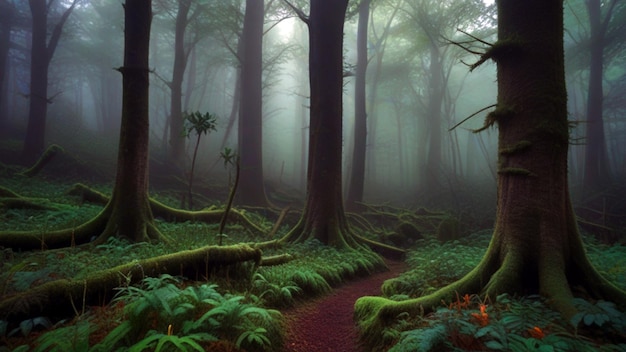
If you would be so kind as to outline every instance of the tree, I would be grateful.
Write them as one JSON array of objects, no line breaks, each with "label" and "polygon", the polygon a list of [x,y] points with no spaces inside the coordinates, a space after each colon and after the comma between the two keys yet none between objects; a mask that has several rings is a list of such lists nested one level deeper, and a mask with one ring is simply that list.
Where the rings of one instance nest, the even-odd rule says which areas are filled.
[{"label": "tree", "polygon": [[174,57],[172,80],[168,84],[171,91],[169,126],[170,162],[180,167],[184,167],[184,154],[185,138],[183,134],[184,128],[183,126],[184,122],[182,111],[182,85],[189,54],[192,49],[185,46],[185,34],[189,21],[188,15],[191,8],[191,0],[179,0],[175,24]]},{"label": "tree", "polygon": [[351,247],[355,245],[354,239],[350,234],[344,211],[342,195],[342,117],[343,71],[343,29],[348,0],[312,0],[310,4],[310,13],[308,18],[298,9],[299,17],[308,25],[309,33],[310,118],[306,202],[302,217],[299,222],[284,239],[297,241],[315,237],[324,243],[340,247]]},{"label": "tree", "polygon": [[154,224],[148,196],[149,123],[149,43],[152,13],[151,8],[151,1],[134,1],[130,0],[125,3],[124,58],[124,66],[119,69],[123,76],[122,118],[118,154],[117,174],[112,196],[102,212],[110,214],[104,231],[97,241],[102,242],[111,236],[124,236],[135,242],[163,239]]},{"label": "tree", "polygon": [[[587,102],[587,111],[585,156],[585,161],[583,181],[585,190],[592,191],[606,187],[612,178],[607,149],[603,118],[603,88],[605,57],[605,50],[612,40],[610,25],[618,0],[611,0],[607,5],[600,0],[586,0],[590,29],[589,47],[590,53],[589,76]],[[603,16],[603,7],[606,9]],[[623,31],[622,27],[619,31]]]},{"label": "tree", "polygon": [[346,201],[346,208],[350,210],[354,209],[358,209],[357,202],[361,202],[363,197],[367,138],[366,86],[365,80],[368,60],[367,53],[368,26],[371,0],[362,0],[359,5],[359,12],[357,34],[357,63],[355,75],[355,110],[354,143],[349,186]]},{"label": "tree", "polygon": [[5,112],[6,108],[5,107],[7,103],[5,100],[5,81],[7,78],[6,71],[7,73],[7,59],[10,46],[10,42],[12,22],[12,18],[14,10],[14,5],[6,0],[0,0],[0,128],[1,130],[7,117]]},{"label": "tree", "polygon": [[48,72],[49,66],[61,36],[63,28],[70,14],[79,0],[73,0],[68,8],[64,10],[53,30],[49,41],[47,40],[48,22],[48,15],[51,8],[45,0],[29,0],[32,17],[32,38],[30,84],[30,99],[28,123],[22,154],[24,162],[32,162],[44,148],[47,109],[47,105],[52,101],[48,94]]},{"label": "tree", "polygon": [[242,52],[241,59],[241,87],[239,106],[238,140],[241,165],[238,199],[238,203],[255,206],[267,206],[268,202],[265,193],[263,173],[262,132],[262,72],[263,68],[262,59],[263,26],[264,22],[264,0],[247,0],[246,4],[240,48]]},{"label": "tree", "polygon": [[480,293],[494,297],[501,293],[524,294],[536,292],[549,299],[553,308],[569,320],[577,311],[573,303],[572,287],[582,288],[593,299],[604,299],[622,304],[626,301],[626,293],[610,283],[597,272],[586,256],[573,212],[568,189],[567,158],[569,140],[564,73],[563,40],[563,0],[558,0],[498,0],[498,39],[473,67],[491,58],[497,63],[498,99],[496,109],[487,115],[486,126],[497,124],[499,132],[497,189],[498,197],[495,227],[490,246],[480,263],[464,277],[432,294],[415,299],[397,302],[378,297],[365,297],[358,300],[354,308],[365,336],[374,340],[378,337],[375,333],[387,322],[402,312],[419,313],[421,309],[428,311],[441,304],[441,300],[452,301],[457,295]]}]

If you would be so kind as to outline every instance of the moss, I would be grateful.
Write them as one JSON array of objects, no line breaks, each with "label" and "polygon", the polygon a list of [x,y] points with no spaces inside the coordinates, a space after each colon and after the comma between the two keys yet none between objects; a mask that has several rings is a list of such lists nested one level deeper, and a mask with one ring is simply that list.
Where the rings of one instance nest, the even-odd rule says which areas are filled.
[{"label": "moss", "polygon": [[510,155],[522,152],[528,150],[532,144],[533,143],[527,140],[522,140],[512,145],[500,148],[499,153],[502,155]]},{"label": "moss", "polygon": [[512,37],[511,38],[498,40],[497,42],[490,46],[488,50],[482,55],[478,61],[470,66],[470,71],[472,71],[490,59],[494,60],[496,63],[501,62],[509,58],[519,56],[523,49],[524,45],[522,40]]},{"label": "moss", "polygon": [[478,133],[483,131],[494,125],[497,122],[499,122],[507,118],[514,116],[516,112],[513,107],[503,106],[499,105],[495,110],[490,112],[486,117],[484,123],[482,127],[478,129],[473,131],[474,133]]},{"label": "moss", "polygon": [[535,174],[528,170],[524,168],[514,167],[504,167],[498,170],[498,174],[504,174],[518,176],[536,176]]},{"label": "moss", "polygon": [[59,152],[64,152],[63,148],[55,144],[51,144],[45,151],[33,166],[26,170],[20,173],[23,175],[28,177],[32,177],[38,174]]},{"label": "moss", "polygon": [[[7,320],[20,321],[26,318],[36,316],[59,317],[66,317],[74,315],[84,305],[102,305],[113,297],[115,288],[125,284],[130,284],[138,282],[147,276],[155,277],[166,273],[172,275],[181,275],[193,279],[202,279],[218,272],[220,268],[235,266],[241,263],[250,262],[254,264],[252,271],[260,264],[262,254],[261,250],[252,248],[248,245],[242,244],[230,246],[208,246],[194,250],[183,251],[142,260],[136,260],[130,263],[97,272],[83,278],[57,280],[50,282],[0,301],[0,316]],[[250,266],[242,269],[250,270]],[[231,271],[226,271],[227,276]]]},{"label": "moss", "polygon": [[443,242],[455,240],[459,238],[460,236],[459,226],[459,222],[456,218],[452,217],[447,217],[442,220],[439,225],[437,231],[437,237],[439,241]]}]

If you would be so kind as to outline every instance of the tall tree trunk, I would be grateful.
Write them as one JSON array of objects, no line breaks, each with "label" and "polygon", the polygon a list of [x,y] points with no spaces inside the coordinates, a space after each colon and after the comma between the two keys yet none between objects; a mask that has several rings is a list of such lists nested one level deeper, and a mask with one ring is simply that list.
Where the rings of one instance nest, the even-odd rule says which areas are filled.
[{"label": "tall tree trunk", "polygon": [[182,86],[187,60],[187,56],[185,52],[185,34],[188,23],[188,15],[191,4],[191,0],[178,0],[178,10],[176,18],[175,27],[174,59],[172,79],[170,86],[171,91],[169,140],[170,146],[170,160],[173,165],[183,169],[185,164],[184,152],[185,144],[185,138],[183,134],[182,99]]},{"label": "tall tree trunk", "polygon": [[22,160],[28,163],[34,161],[44,149],[46,124],[47,106],[49,102],[48,93],[48,73],[49,65],[58,44],[64,25],[78,0],[74,0],[69,7],[63,13],[60,20],[55,26],[48,42],[47,37],[47,27],[48,5],[46,0],[29,0],[32,18],[32,37],[31,58],[29,116],[22,154]]},{"label": "tall tree trunk", "polygon": [[26,135],[23,148],[22,157],[23,161],[27,163],[34,161],[44,148],[46,120],[48,97],[48,68],[49,62],[47,46],[47,8],[45,0],[29,0],[32,17],[32,32],[30,82],[29,105],[29,115]]},{"label": "tall tree trunk", "polygon": [[154,225],[152,212],[149,204],[148,189],[149,129],[149,74],[150,70],[148,62],[151,20],[152,14],[150,1],[127,0],[125,6],[125,32],[124,66],[119,69],[123,78],[122,119],[119,144],[117,174],[112,197],[101,214],[111,214],[103,233],[95,242],[101,243],[111,236],[125,237],[135,242],[162,238]]},{"label": "tall tree trunk", "polygon": [[298,241],[310,238],[315,238],[326,244],[342,247],[350,247],[355,244],[353,238],[348,233],[342,198],[342,105],[343,83],[343,36],[344,18],[348,0],[311,0],[310,15],[308,19],[309,35],[309,72],[311,105],[310,112],[309,143],[306,202],[301,220],[285,239]]},{"label": "tall tree trunk", "polygon": [[442,59],[437,42],[437,38],[431,38],[430,47],[429,88],[427,117],[428,125],[428,150],[426,162],[423,168],[424,175],[422,188],[425,190],[434,190],[440,188],[440,178],[442,170],[441,125],[442,116],[441,111],[443,99],[443,76]]},{"label": "tall tree trunk", "polygon": [[399,302],[379,298],[365,297],[358,300],[354,309],[368,339],[377,339],[382,325],[402,312],[414,314],[437,307],[442,300],[453,301],[457,295],[480,293],[493,297],[501,293],[522,294],[538,293],[547,298],[551,305],[568,320],[577,312],[573,302],[572,286],[585,290],[590,297],[623,304],[626,300],[626,294],[599,275],[587,258],[578,230],[569,196],[567,173],[567,156],[569,140],[564,73],[563,40],[563,0],[497,0],[498,12],[498,41],[482,58],[497,61],[498,100],[496,109],[487,116],[489,124],[497,124],[499,130],[497,187],[498,193],[496,220],[493,237],[485,255],[477,267],[461,279],[427,296]]},{"label": "tall tree trunk", "polygon": [[14,5],[6,0],[0,0],[0,130],[4,130],[5,125],[8,119],[7,96],[8,64],[8,56],[10,45],[11,30],[14,11]]},{"label": "tall tree trunk", "polygon": [[238,193],[238,203],[256,206],[267,206],[267,200],[264,189],[263,169],[262,110],[262,52],[264,9],[263,0],[247,0],[246,5],[242,37],[243,43],[242,47],[243,51],[241,73],[241,91],[239,125],[238,126],[239,136],[238,140],[241,169]]},{"label": "tall tree trunk", "polygon": [[355,77],[355,112],[354,143],[352,159],[352,164],[348,191],[346,201],[346,209],[351,210],[357,210],[361,207],[357,206],[363,199],[367,137],[366,87],[366,74],[368,58],[367,51],[368,27],[371,0],[361,0],[359,7],[359,16],[357,34],[357,63]]},{"label": "tall tree trunk", "polygon": [[601,13],[601,0],[586,0],[587,4],[590,26],[590,65],[588,89],[585,158],[583,182],[585,191],[592,192],[601,190],[607,186],[611,179],[610,169],[608,159],[603,119],[603,55],[605,43],[605,36],[606,28],[603,24]]}]

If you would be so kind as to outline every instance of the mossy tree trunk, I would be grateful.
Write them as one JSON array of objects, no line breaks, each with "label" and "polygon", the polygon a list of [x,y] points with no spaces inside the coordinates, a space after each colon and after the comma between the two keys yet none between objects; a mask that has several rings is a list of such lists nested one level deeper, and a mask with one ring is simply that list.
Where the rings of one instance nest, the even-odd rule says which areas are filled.
[{"label": "mossy tree trunk", "polygon": [[393,302],[382,298],[365,297],[357,301],[356,310],[365,333],[373,333],[404,310],[416,314],[423,308],[427,311],[441,304],[441,300],[452,301],[456,295],[480,293],[494,297],[502,293],[523,294],[538,293],[549,299],[553,307],[568,319],[576,313],[573,303],[572,286],[584,288],[591,297],[600,298],[624,304],[626,294],[600,276],[592,266],[585,254],[569,197],[567,174],[567,154],[569,140],[564,77],[562,0],[498,0],[498,42],[484,55],[495,60],[498,66],[498,107],[488,116],[487,123],[497,123],[499,135],[498,176],[498,198],[496,220],[493,238],[484,257],[477,267],[460,280],[428,296],[400,302]]},{"label": "mossy tree trunk", "polygon": [[309,30],[309,54],[310,106],[309,150],[308,161],[306,203],[301,220],[284,239],[299,241],[314,237],[324,243],[340,247],[354,246],[354,241],[349,234],[348,227],[344,212],[342,194],[342,117],[343,73],[343,32],[347,0],[312,0],[310,6],[310,15],[305,19]]},{"label": "mossy tree trunk", "polygon": [[162,237],[154,225],[152,212],[149,204],[148,189],[149,120],[149,71],[148,60],[151,19],[151,1],[127,1],[125,5],[125,41],[124,66],[119,69],[123,76],[122,121],[119,144],[116,181],[111,199],[99,216],[108,216],[108,222],[103,232],[95,242],[104,242],[109,236],[122,236],[134,241],[156,240]]}]

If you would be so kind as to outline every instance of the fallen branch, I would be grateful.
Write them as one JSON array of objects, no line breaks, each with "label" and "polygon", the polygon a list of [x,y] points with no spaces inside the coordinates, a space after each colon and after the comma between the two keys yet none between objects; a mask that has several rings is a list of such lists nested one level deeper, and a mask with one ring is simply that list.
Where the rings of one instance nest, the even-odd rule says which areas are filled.
[{"label": "fallen branch", "polygon": [[26,170],[19,173],[27,177],[32,177],[38,174],[59,152],[64,152],[63,148],[55,144],[51,144],[45,151],[33,166]]}]

